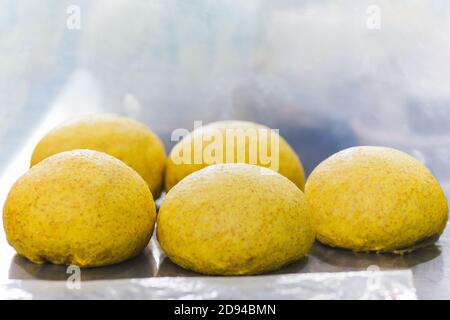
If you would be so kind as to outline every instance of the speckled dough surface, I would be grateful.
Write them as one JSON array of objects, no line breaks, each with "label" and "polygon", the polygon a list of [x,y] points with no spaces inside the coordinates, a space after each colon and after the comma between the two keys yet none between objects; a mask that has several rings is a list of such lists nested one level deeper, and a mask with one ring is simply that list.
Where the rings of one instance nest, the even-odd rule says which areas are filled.
[{"label": "speckled dough surface", "polygon": [[138,172],[148,184],[155,199],[160,196],[163,186],[163,181],[166,158],[164,147],[159,137],[144,125],[132,119],[127,118],[112,114],[96,114],[98,115],[87,116],[65,123],[51,131],[43,137],[34,150],[31,162],[32,166],[50,156],[65,151],[80,149],[89,149],[107,153],[124,162]]},{"label": "speckled dough surface", "polygon": [[8,242],[14,247],[19,254],[36,263],[43,263],[47,261],[57,264],[73,264],[85,267],[99,266],[117,263],[135,256],[146,247],[152,234],[156,217],[155,205],[147,184],[136,172],[122,162],[106,154],[88,150],[76,150],[55,155],[41,162],[32,168],[14,184],[5,203],[3,219]]},{"label": "speckled dough surface", "polygon": [[315,236],[306,207],[303,192],[290,180],[271,170],[258,166],[243,164],[221,164],[210,166],[194,173],[185,178],[169,191],[159,211],[157,233],[161,246],[171,260],[185,268],[206,274],[231,275],[257,274],[276,269],[290,262],[297,260],[306,255],[314,240]]},{"label": "speckled dough surface", "polygon": [[439,184],[428,169],[420,162],[407,154],[394,149],[382,147],[354,147],[340,152],[323,161],[311,174],[306,184],[306,197],[317,232],[318,240],[328,245],[346,248],[356,251],[399,251],[425,239],[441,234],[446,226],[448,215],[448,205],[444,194]]},{"label": "speckled dough surface", "polygon": [[[207,163],[198,163],[180,164],[174,163],[172,156],[180,154],[183,149],[188,148],[192,148],[192,159],[194,159],[194,140],[202,141],[202,153],[207,148],[211,149],[216,146],[222,143],[224,158],[216,163],[229,162],[238,162],[236,156],[234,161],[226,161],[227,155],[237,155],[237,143],[232,147],[227,142],[226,130],[234,131],[238,135],[239,130],[253,129],[257,130],[261,129],[266,130],[271,130],[268,127],[254,123],[245,121],[219,121],[198,128],[188,135],[173,148],[167,162],[167,168],[165,178],[165,190],[169,190],[178,182],[188,175],[207,166]],[[302,190],[304,189],[305,178],[302,164],[298,156],[288,143],[280,136],[279,139],[279,158],[278,156],[279,167],[278,172],[292,181]],[[245,155],[248,163],[250,146],[259,145],[259,139],[267,139],[269,151],[271,141],[265,136],[259,134],[256,136],[249,135],[245,143]],[[271,166],[263,163],[258,155],[257,163],[251,163],[267,167]],[[205,137],[218,137],[217,133],[221,134],[222,139],[209,140]]]}]

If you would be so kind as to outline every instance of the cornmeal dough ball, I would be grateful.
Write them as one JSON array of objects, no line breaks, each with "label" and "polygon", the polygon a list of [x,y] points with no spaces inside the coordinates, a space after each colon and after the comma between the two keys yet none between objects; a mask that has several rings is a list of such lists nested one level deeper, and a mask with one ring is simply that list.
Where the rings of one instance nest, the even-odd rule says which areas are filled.
[{"label": "cornmeal dough ball", "polygon": [[35,148],[31,161],[31,167],[48,157],[61,152],[79,149],[89,149],[106,153],[122,161],[138,172],[147,183],[155,199],[159,197],[162,191],[166,158],[164,147],[159,137],[143,124],[132,119],[112,114],[97,114],[79,118],[65,123],[55,128],[43,137]]},{"label": "cornmeal dough ball", "polygon": [[302,164],[298,156],[288,143],[276,132],[265,126],[247,121],[219,121],[197,128],[175,145],[168,158],[165,179],[166,192],[188,175],[209,165],[223,163],[247,163],[266,167],[275,170],[292,181],[302,190],[304,189],[305,178]]},{"label": "cornmeal dough ball", "polygon": [[218,164],[209,166],[193,173],[181,181],[169,191],[159,211],[157,226],[157,234],[160,245],[169,258],[178,265],[204,274],[223,275],[240,275],[257,274],[271,271],[304,257],[308,252],[315,238],[315,234],[310,219],[303,193],[293,182],[272,170],[258,166],[246,164]]},{"label": "cornmeal dough ball", "polygon": [[350,249],[354,251],[386,251],[402,253],[425,241],[437,238],[444,230],[448,217],[448,207],[445,195],[439,184],[428,169],[418,160],[403,152],[391,148],[364,146],[347,149],[333,155],[317,166],[308,179],[305,192],[319,241],[330,246]]},{"label": "cornmeal dough ball", "polygon": [[119,160],[106,154],[90,150],[77,150],[58,154],[48,158],[33,167],[15,183],[8,195],[4,208],[3,216],[4,226],[8,242],[16,249],[17,253],[38,264],[49,262],[56,264],[77,265],[81,267],[94,267],[118,263],[138,255],[147,245],[153,232],[156,215],[155,204],[148,186],[139,174]]}]

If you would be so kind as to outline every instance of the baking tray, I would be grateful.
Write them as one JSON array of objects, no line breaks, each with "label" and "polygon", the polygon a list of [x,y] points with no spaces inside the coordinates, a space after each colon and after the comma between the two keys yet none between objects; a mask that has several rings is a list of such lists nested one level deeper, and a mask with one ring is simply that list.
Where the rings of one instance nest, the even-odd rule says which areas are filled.
[{"label": "baking tray", "polygon": [[[442,1],[392,2],[379,0],[376,7],[365,1],[248,1],[132,1],[38,1],[4,1],[0,2],[0,200],[2,205],[12,183],[27,170],[33,146],[49,129],[63,121],[80,115],[101,112],[114,112],[135,118],[147,124],[161,136],[168,152],[175,143],[169,139],[175,128],[192,129],[195,119],[204,123],[225,119],[251,120],[277,128],[299,154],[308,174],[322,160],[341,149],[356,145],[381,145],[395,147],[417,157],[430,168],[450,197],[450,93],[449,89],[450,19],[449,3]],[[71,290],[67,287],[68,272],[65,267],[50,265],[37,266],[16,255],[6,242],[4,232],[0,230],[0,298],[212,298],[290,298],[376,298],[381,299],[450,298],[450,230],[447,229],[438,242],[409,254],[359,254],[315,244],[308,257],[268,275],[238,278],[204,277],[176,266],[165,257],[154,238],[141,256],[120,265],[81,270],[81,289]],[[73,4],[81,11],[80,29],[67,27],[68,9]],[[378,12],[382,15],[381,25],[372,24]]]}]

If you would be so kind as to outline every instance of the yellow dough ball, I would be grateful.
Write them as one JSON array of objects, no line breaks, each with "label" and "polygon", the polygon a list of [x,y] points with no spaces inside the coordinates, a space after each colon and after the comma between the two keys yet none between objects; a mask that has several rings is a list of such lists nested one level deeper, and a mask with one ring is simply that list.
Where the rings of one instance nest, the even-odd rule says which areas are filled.
[{"label": "yellow dough ball", "polygon": [[269,169],[253,165],[243,164],[219,164],[207,167],[188,176],[169,191],[159,211],[157,226],[157,236],[163,250],[171,260],[182,267],[206,274],[225,275],[238,275],[257,274],[277,269],[306,255],[314,240],[315,236],[306,207],[303,192],[286,178]]},{"label": "yellow dough ball", "polygon": [[8,242],[16,249],[17,253],[38,264],[48,261],[55,264],[77,265],[81,267],[90,267],[114,264],[136,256],[147,246],[153,232],[156,215],[155,205],[147,184],[135,171],[120,161],[104,153],[88,150],[77,150],[58,154],[43,161],[32,168],[14,184],[4,205],[3,220]]},{"label": "yellow dough ball", "polygon": [[104,152],[122,161],[138,172],[147,183],[155,199],[159,197],[162,191],[166,158],[164,147],[159,137],[143,124],[128,118],[112,114],[98,114],[80,118],[65,123],[49,132],[37,145],[32,156],[31,167],[48,157],[61,152],[79,149],[89,149]]},{"label": "yellow dough ball", "polygon": [[283,138],[266,126],[244,121],[219,121],[198,128],[182,139],[172,150],[168,159],[165,180],[166,192],[186,176],[211,164],[226,163],[247,163],[262,166],[275,170],[292,181],[302,190],[304,189],[304,171],[300,160],[295,152]]},{"label": "yellow dough ball", "polygon": [[444,194],[439,184],[427,168],[417,160],[407,154],[391,148],[363,146],[346,149],[330,157],[317,166],[308,179],[305,189],[306,197],[317,233],[318,240],[327,245],[350,249],[357,252],[364,251],[390,251],[400,253],[411,250],[413,246],[439,236],[445,228],[448,217],[448,205]]}]

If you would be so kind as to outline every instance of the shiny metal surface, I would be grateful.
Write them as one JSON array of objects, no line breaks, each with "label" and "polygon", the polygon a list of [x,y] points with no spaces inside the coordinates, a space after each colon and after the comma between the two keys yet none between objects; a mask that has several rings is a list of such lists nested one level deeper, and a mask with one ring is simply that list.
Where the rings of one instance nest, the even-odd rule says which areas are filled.
[{"label": "shiny metal surface", "polygon": [[103,299],[107,297],[111,299],[149,299],[230,300],[242,299],[257,300],[300,299],[327,299],[406,300],[413,300],[417,299],[412,281],[411,271],[387,271],[374,273],[370,271],[357,272],[291,274],[272,276],[246,277],[197,277],[193,278],[179,277],[157,277],[142,279],[98,281],[83,282],[79,289],[68,288],[64,281],[30,281],[12,280],[0,283],[0,297],[13,297],[17,299]]},{"label": "shiny metal surface", "polygon": [[[396,147],[417,157],[431,169],[450,197],[450,65],[450,4],[445,0],[399,1],[375,1],[307,1],[229,0],[189,2],[180,0],[126,1],[113,0],[81,1],[52,1],[0,0],[0,204],[4,199],[13,182],[26,171],[33,146],[44,133],[60,122],[82,114],[109,111],[131,116],[148,124],[161,136],[168,151],[173,144],[169,136],[175,128],[192,129],[194,120],[206,122],[222,119],[244,119],[263,123],[279,130],[299,154],[308,173],[321,161],[338,150],[355,145],[380,145]],[[450,298],[450,232],[448,228],[438,243],[403,256],[367,254],[357,254],[316,244],[308,258],[280,270],[275,274],[357,271],[375,265],[384,270],[412,270],[418,298]],[[170,276],[198,276],[173,265],[159,250],[156,241],[152,243],[137,259],[115,266],[82,271],[82,280],[122,279]],[[66,268],[51,265],[37,266],[15,255],[0,230],[0,282],[10,279],[35,280],[66,280]],[[68,7],[75,4],[80,10],[80,29],[67,28]],[[374,12],[379,12],[379,28],[370,25]]]}]

